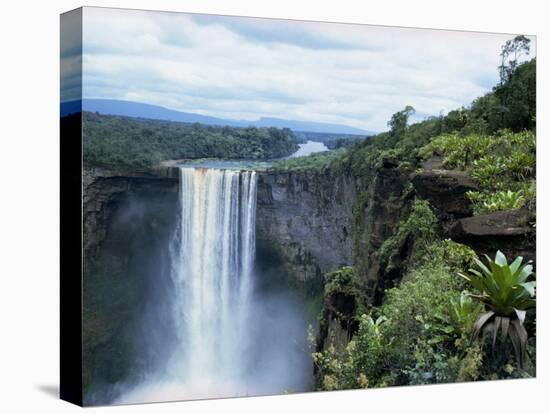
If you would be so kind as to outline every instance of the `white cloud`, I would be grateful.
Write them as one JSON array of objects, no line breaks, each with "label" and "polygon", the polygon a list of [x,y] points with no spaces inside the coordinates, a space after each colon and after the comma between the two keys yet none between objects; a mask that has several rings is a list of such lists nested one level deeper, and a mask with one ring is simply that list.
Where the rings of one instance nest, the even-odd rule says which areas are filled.
[{"label": "white cloud", "polygon": [[476,97],[488,91],[497,82],[500,46],[513,35],[424,30],[370,26],[189,15],[179,13],[151,12],[93,8],[84,8],[84,98],[126,99],[161,105],[174,109],[228,118],[255,119],[264,116],[314,121],[340,123],[372,130],[384,130],[390,115],[408,105],[413,105],[419,112],[434,115],[467,104]]}]

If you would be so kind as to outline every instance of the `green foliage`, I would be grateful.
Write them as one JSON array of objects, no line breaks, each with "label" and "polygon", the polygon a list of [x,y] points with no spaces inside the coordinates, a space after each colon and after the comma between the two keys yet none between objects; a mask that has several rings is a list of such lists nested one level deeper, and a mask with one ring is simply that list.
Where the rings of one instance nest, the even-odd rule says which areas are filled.
[{"label": "green foliage", "polygon": [[535,133],[531,131],[526,131],[518,133],[514,133],[504,130],[490,137],[490,144],[487,148],[486,152],[483,156],[473,160],[469,167],[471,167],[472,175],[483,187],[494,187],[500,183],[504,185],[509,185],[515,182],[520,182],[525,181],[535,176],[536,170],[536,140]]},{"label": "green foliage", "polygon": [[[482,366],[484,354],[480,343],[475,343],[473,344],[469,344],[466,348],[464,357],[461,359],[456,381],[459,382],[474,381],[480,378],[482,374]],[[457,348],[460,347],[460,343],[457,339]]]},{"label": "green foliage", "polygon": [[459,273],[477,292],[470,295],[484,303],[488,311],[479,317],[475,324],[473,332],[473,339],[477,338],[481,332],[486,332],[492,335],[494,348],[497,335],[500,329],[504,338],[510,338],[518,360],[519,366],[523,366],[527,345],[528,334],[523,324],[527,310],[535,306],[535,288],[536,282],[528,280],[533,274],[532,265],[528,263],[523,264],[523,257],[517,257],[510,265],[502,252],[497,251],[494,261],[486,255],[488,267],[476,258],[476,265],[479,270],[469,269],[468,275]]},{"label": "green foliage", "polygon": [[[476,265],[478,258],[470,248],[448,240],[437,240],[437,223],[427,204],[415,202],[409,216],[401,222],[395,235],[385,240],[379,251],[380,264],[383,271],[398,273],[395,280],[402,280],[398,286],[386,290],[383,303],[357,315],[358,329],[345,349],[331,347],[312,354],[316,370],[316,388],[325,390],[505,378],[531,375],[513,361],[512,345],[518,349],[521,357],[526,348],[534,348],[534,341],[526,339],[521,330],[523,323],[511,322],[506,325],[515,339],[495,355],[490,354],[488,336],[472,343],[472,334],[479,331],[479,321],[486,305],[465,291],[468,281],[456,275]],[[435,155],[442,157],[445,168],[458,169],[468,172],[479,185],[479,191],[469,193],[476,213],[521,207],[534,208],[536,183],[536,90],[536,59],[520,64],[514,53],[521,52],[523,39],[519,38],[515,45],[512,40],[504,51],[503,62],[506,74],[491,92],[473,101],[471,105],[410,125],[403,111],[394,114],[389,124],[391,130],[352,144],[336,157],[323,164],[322,171],[329,174],[333,171],[347,174],[361,183],[370,182],[380,169],[395,168],[406,173],[421,167],[421,163]],[[359,190],[354,211],[355,222],[362,224],[368,192]],[[496,323],[496,313],[488,318],[485,324],[492,333],[502,329],[503,315]],[[517,286],[511,296],[518,294]],[[353,234],[362,234],[360,229]]]},{"label": "green foliage", "polygon": [[380,248],[379,252],[380,262],[385,268],[385,272],[389,273],[400,266],[400,253],[408,239],[414,243],[414,250],[410,256],[412,261],[416,260],[418,254],[422,254],[426,247],[436,239],[437,233],[437,219],[433,213],[427,201],[423,200],[417,200],[413,203],[409,217],[399,225],[397,233],[393,236],[386,239]]},{"label": "green foliage", "polygon": [[346,155],[346,150],[343,148],[328,152],[315,153],[307,156],[291,158],[275,162],[272,167],[273,170],[278,172],[305,171],[320,173],[321,172],[328,172],[332,174],[336,173],[338,170],[338,165],[342,158]]},{"label": "green foliage", "polygon": [[403,135],[407,127],[408,120],[416,111],[412,106],[408,105],[401,111],[397,112],[393,114],[390,120],[387,124],[390,128],[389,135],[390,133],[390,137],[397,139]]},{"label": "green foliage", "polygon": [[471,332],[476,318],[478,317],[482,310],[482,306],[478,303],[474,302],[471,296],[464,290],[460,295],[459,299],[451,299],[451,304],[453,312],[452,317],[453,326],[457,332],[461,334]]},{"label": "green foliage", "polygon": [[455,273],[469,265],[476,254],[467,247],[447,240],[433,242],[426,248],[400,286],[387,290],[385,303],[369,312],[359,316],[359,329],[345,349],[338,353],[334,347],[312,355],[317,371],[317,387],[324,390],[442,382],[455,381],[462,370],[462,376],[475,375],[477,357],[466,349],[466,337],[470,335],[469,327],[478,316],[480,308],[462,295],[465,284]]},{"label": "green foliage", "polygon": [[421,150],[422,155],[427,158],[435,154],[444,156],[444,167],[449,168],[455,168],[468,171],[480,186],[480,191],[472,191],[467,194],[474,206],[474,211],[478,214],[524,207],[525,204],[534,202],[535,198],[536,150],[536,139],[533,131],[526,131],[515,133],[503,130],[491,136],[474,134],[464,136],[456,133],[443,135],[436,138]]},{"label": "green foliage", "polygon": [[499,67],[500,83],[503,84],[511,78],[515,72],[518,66],[518,60],[522,54],[528,55],[530,52],[530,39],[523,35],[519,35],[510,40],[506,41],[504,45],[502,46],[500,55],[502,60],[501,64]]},{"label": "green foliage", "polygon": [[325,296],[335,293],[343,293],[351,295],[357,295],[359,291],[359,283],[352,267],[346,266],[325,275]]},{"label": "green foliage", "polygon": [[467,195],[474,204],[476,214],[483,214],[498,211],[502,211],[521,208],[525,205],[526,199],[521,190],[515,191],[507,190],[509,191],[499,191],[495,193],[490,193],[484,194],[477,192],[469,192]]},{"label": "green foliage", "polygon": [[433,155],[444,155],[444,167],[451,169],[471,170],[474,177],[483,185],[487,185],[496,179],[511,178],[518,180],[525,179],[534,175],[535,171],[535,164],[536,138],[533,131],[525,131],[518,133],[513,133],[507,130],[503,130],[491,136],[478,134],[462,135],[455,133],[442,135],[435,138],[420,150],[424,159],[428,158]]},{"label": "green foliage", "polygon": [[501,129],[509,129],[515,132],[520,132],[524,130],[534,130],[536,125],[536,58],[520,64],[516,63],[506,67],[506,74],[498,85],[494,87],[493,91],[475,100],[468,111],[468,121],[462,130],[466,133],[478,132],[491,135]]},{"label": "green foliage", "polygon": [[439,242],[441,247],[443,250],[442,255],[443,261],[452,267],[460,269],[465,269],[470,267],[474,264],[477,257],[476,253],[469,247],[463,244],[458,243],[453,241],[449,239],[444,239]]},{"label": "green foliage", "polygon": [[210,126],[195,124],[161,121],[102,115],[84,112],[83,127],[84,162],[99,164],[135,166],[147,166],[155,164],[162,160],[174,159],[221,158],[248,159],[267,159],[287,156],[298,149],[296,138],[289,129],[266,128],[242,128]]},{"label": "green foliage", "polygon": [[444,166],[449,169],[464,169],[471,165],[472,161],[479,159],[486,154],[491,143],[491,137],[475,134],[464,136],[457,133],[452,133],[439,136],[431,141],[427,146],[422,149],[422,154],[426,159],[433,154],[444,155]]},{"label": "green foliage", "polygon": [[494,88],[494,95],[502,107],[502,111],[494,117],[492,123],[489,124],[489,132],[493,132],[503,128],[508,128],[517,132],[524,130],[534,130],[536,126],[536,59],[533,59],[516,67],[507,77],[504,83],[500,84]]}]

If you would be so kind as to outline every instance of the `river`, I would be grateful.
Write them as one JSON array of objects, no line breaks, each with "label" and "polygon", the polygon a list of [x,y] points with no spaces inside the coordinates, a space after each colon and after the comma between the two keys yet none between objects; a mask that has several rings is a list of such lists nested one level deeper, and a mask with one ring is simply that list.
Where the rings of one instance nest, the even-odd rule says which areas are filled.
[{"label": "river", "polygon": [[299,144],[299,149],[288,158],[291,158],[305,156],[315,153],[327,151],[330,149],[322,142],[312,141],[309,140],[305,143]]}]

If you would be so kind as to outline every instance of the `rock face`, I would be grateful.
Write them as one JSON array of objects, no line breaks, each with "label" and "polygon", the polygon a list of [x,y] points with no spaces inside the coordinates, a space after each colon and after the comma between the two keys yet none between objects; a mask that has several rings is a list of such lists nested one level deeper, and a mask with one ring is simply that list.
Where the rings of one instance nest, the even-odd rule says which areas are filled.
[{"label": "rock face", "polygon": [[358,305],[356,297],[352,294],[341,292],[328,294],[325,298],[319,331],[319,338],[316,346],[318,351],[326,349],[330,346],[334,346],[337,351],[342,351],[346,346],[351,338],[353,333],[358,329],[359,323],[355,317]]},{"label": "rock face", "polygon": [[348,265],[354,265],[364,277],[371,297],[378,287],[378,250],[387,237],[393,235],[402,214],[407,208],[408,201],[402,201],[408,188],[408,178],[400,173],[395,165],[387,164],[368,179],[361,180],[344,174],[334,177],[321,173],[303,172],[275,173],[270,171],[259,174],[256,228],[258,255],[278,258],[288,277],[299,282],[312,282],[322,287],[324,273]]},{"label": "rock face", "polygon": [[453,220],[457,218],[468,217],[473,214],[472,206],[466,195],[467,191],[474,191],[479,188],[466,172],[435,169],[430,169],[418,172],[411,175],[411,180],[414,185],[416,192],[420,198],[428,200],[435,212],[441,220],[446,221]]},{"label": "rock face", "polygon": [[366,289],[366,297],[370,300],[379,301],[381,297],[380,293],[387,287],[387,281],[381,273],[379,251],[385,240],[396,233],[400,220],[407,212],[414,195],[407,176],[402,174],[394,163],[385,162],[382,168],[374,173],[370,181],[357,182],[361,197],[358,198],[355,209],[355,222],[354,232],[355,236],[353,264],[358,275],[363,278],[362,282]]},{"label": "rock face", "polygon": [[493,256],[497,249],[502,250],[509,259],[520,255],[529,260],[536,261],[536,232],[533,224],[535,219],[534,214],[524,209],[504,211],[464,218],[457,221],[450,230],[450,235],[452,239],[471,246],[479,254],[486,254]]},{"label": "rock face", "polygon": [[[400,221],[407,217],[414,198],[427,199],[440,220],[444,236],[471,246],[478,253],[493,254],[498,247],[510,257],[522,255],[528,259],[535,259],[535,233],[530,212],[519,210],[472,217],[472,209],[465,192],[478,188],[465,173],[441,170],[437,159],[425,169],[411,175],[405,174],[390,161],[384,161],[376,171],[356,177],[347,173],[333,174],[318,172],[284,172],[264,171],[258,172],[256,227],[257,265],[278,271],[262,273],[268,286],[270,277],[282,273],[290,281],[316,295],[323,293],[323,274],[347,265],[354,267],[365,295],[358,301],[336,295],[326,300],[319,341],[320,347],[327,346],[329,340],[338,346],[345,346],[354,329],[352,317],[359,302],[381,303],[385,289],[392,285],[394,276],[384,273],[379,254],[382,244],[397,232]],[[137,350],[133,343],[136,334],[152,342],[166,338],[150,338],[140,323],[143,319],[152,318],[147,312],[149,302],[161,303],[163,294],[158,285],[170,289],[169,269],[170,258],[166,248],[172,236],[177,214],[178,170],[168,165],[154,169],[128,171],[89,167],[84,170],[84,248],[84,362],[90,369],[85,372],[84,384],[104,384],[109,390],[117,382],[132,377],[132,370],[154,362],[154,351],[148,352],[147,343]],[[157,325],[165,324],[169,332],[170,317],[148,321]],[[404,238],[403,255],[407,255],[409,240]]]},{"label": "rock face", "polygon": [[[521,255],[534,261],[535,245],[534,229],[528,225],[531,219],[526,212],[514,211],[472,217],[473,210],[466,193],[479,188],[465,172],[442,170],[437,162],[425,169],[410,175],[406,174],[390,161],[384,161],[381,168],[359,177],[343,174],[332,176],[321,173],[303,172],[278,173],[266,171],[259,175],[257,213],[257,245],[259,256],[271,257],[277,256],[289,277],[299,282],[317,281],[317,286],[322,288],[324,273],[346,265],[354,266],[363,290],[365,305],[382,303],[386,289],[394,285],[404,271],[397,266],[390,275],[379,257],[381,245],[397,232],[400,221],[407,218],[414,198],[427,200],[440,222],[442,235],[470,246],[479,254],[488,253],[492,255],[499,248],[510,257]],[[334,296],[325,300],[318,339],[318,348],[323,349],[330,343],[339,347],[344,347],[355,329],[348,314],[354,313],[345,307],[353,302],[343,297]],[[407,236],[399,248],[399,254],[403,256],[401,262],[405,263],[415,241]]]},{"label": "rock face", "polygon": [[322,274],[331,270],[353,262],[353,218],[352,209],[356,197],[354,181],[345,176],[334,178],[318,174],[265,172],[260,174],[258,179],[257,212],[256,224],[257,248],[260,254],[279,256],[286,272],[293,278],[301,282],[322,278]]},{"label": "rock face", "polygon": [[[170,285],[170,258],[166,248],[171,239],[175,225],[177,206],[178,182],[169,169],[136,171],[117,170],[94,167],[86,167],[83,172],[83,221],[84,243],[83,284],[83,351],[85,400],[89,403],[105,403],[116,396],[116,383],[129,380],[145,365],[153,362],[155,352],[148,344],[153,338],[147,334],[143,321],[152,315],[148,314],[149,304],[161,299]],[[144,339],[139,344],[135,343],[136,334]],[[169,323],[169,316],[164,321],[159,319],[158,324]]]},{"label": "rock face", "polygon": [[109,222],[122,199],[131,196],[143,196],[163,194],[167,196],[177,194],[177,184],[178,180],[177,169],[171,168],[165,168],[137,170],[104,168],[95,166],[84,166],[82,182],[83,188],[83,222],[85,266],[92,260],[97,252],[97,248],[105,238]]}]

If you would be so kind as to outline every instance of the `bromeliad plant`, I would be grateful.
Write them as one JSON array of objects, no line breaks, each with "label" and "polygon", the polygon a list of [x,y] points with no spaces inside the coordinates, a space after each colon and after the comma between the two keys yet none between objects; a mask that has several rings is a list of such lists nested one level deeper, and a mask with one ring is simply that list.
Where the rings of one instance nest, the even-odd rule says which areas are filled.
[{"label": "bromeliad plant", "polygon": [[510,338],[520,367],[522,367],[526,352],[528,335],[524,325],[526,310],[535,306],[535,288],[536,282],[527,280],[533,275],[532,266],[529,261],[523,265],[523,257],[518,257],[509,265],[506,258],[502,251],[497,251],[494,261],[486,255],[488,267],[478,259],[474,259],[479,270],[470,269],[468,275],[460,273],[458,274],[468,281],[480,294],[469,294],[484,303],[488,311],[482,314],[474,324],[472,335],[473,340],[477,339],[482,332],[492,334],[492,344],[494,349],[498,332],[501,331],[503,339]]},{"label": "bromeliad plant", "polygon": [[466,291],[462,291],[458,300],[451,299],[452,310],[452,314],[454,321],[455,331],[458,337],[464,332],[470,332],[470,330],[474,324],[477,317],[482,311],[482,305],[479,303],[474,303],[471,296]]},{"label": "bromeliad plant", "polygon": [[522,190],[514,191],[508,190],[506,191],[499,191],[490,193],[468,192],[467,195],[474,204],[474,209],[479,214],[516,209],[523,207],[527,200]]}]

